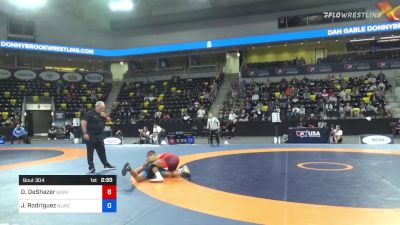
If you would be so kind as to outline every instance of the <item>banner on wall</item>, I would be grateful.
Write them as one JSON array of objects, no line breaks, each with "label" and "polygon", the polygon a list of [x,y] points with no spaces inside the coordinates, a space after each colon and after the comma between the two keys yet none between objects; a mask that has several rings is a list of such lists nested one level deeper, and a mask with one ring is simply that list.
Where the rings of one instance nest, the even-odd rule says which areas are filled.
[{"label": "banner on wall", "polygon": [[390,62],[390,68],[400,68],[400,60],[393,60],[391,61]]},{"label": "banner on wall", "polygon": [[60,74],[56,72],[52,71],[44,71],[40,73],[39,76],[40,77],[44,80],[47,81],[55,81],[60,79]]},{"label": "banner on wall", "polygon": [[104,79],[102,75],[97,73],[90,73],[86,75],[85,76],[85,80],[89,82],[96,83],[103,81],[103,79]]},{"label": "banner on wall", "polygon": [[55,125],[56,126],[61,127],[59,126],[64,126],[65,124],[66,119],[65,112],[63,111],[55,111],[54,113],[54,117],[53,121]]},{"label": "banner on wall", "polygon": [[373,145],[386,144],[394,144],[393,137],[388,135],[360,135],[360,143],[363,144]]},{"label": "banner on wall", "polygon": [[388,68],[389,64],[387,61],[377,61],[377,68],[383,68],[381,69]]},{"label": "banner on wall", "polygon": [[10,77],[11,77],[11,72],[8,70],[4,69],[0,69],[0,79],[6,79]]},{"label": "banner on wall", "polygon": [[63,74],[63,79],[67,81],[73,82],[77,82],[81,81],[83,77],[82,76],[81,74],[74,72],[71,72]]},{"label": "banner on wall", "polygon": [[36,78],[36,73],[34,71],[26,70],[19,70],[15,72],[14,75],[17,79],[24,80],[31,80]]}]

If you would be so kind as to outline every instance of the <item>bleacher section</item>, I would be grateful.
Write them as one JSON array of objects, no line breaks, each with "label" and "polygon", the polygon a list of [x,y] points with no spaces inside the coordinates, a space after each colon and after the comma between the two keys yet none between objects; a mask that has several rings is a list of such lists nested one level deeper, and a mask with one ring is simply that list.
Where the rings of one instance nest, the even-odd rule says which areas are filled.
[{"label": "bleacher section", "polygon": [[216,77],[194,78],[190,78],[182,79],[176,76],[171,79],[144,83],[145,82],[130,82],[124,83],[118,96],[117,108],[112,112],[113,121],[118,124],[129,124],[136,121],[153,120],[181,120],[183,115],[188,115],[192,118],[196,118],[197,110],[203,107],[207,112],[215,98],[218,89],[221,85],[223,81],[223,76]]},{"label": "bleacher section", "polygon": [[227,121],[231,111],[236,114],[237,118],[242,121],[255,120],[266,120],[270,118],[272,112],[280,112],[281,118],[286,119],[301,118],[323,119],[332,118],[359,118],[371,116],[372,117],[391,117],[385,99],[385,93],[391,90],[391,85],[386,79],[383,73],[376,76],[370,73],[365,76],[352,78],[348,77],[341,77],[327,76],[327,78],[322,80],[316,80],[305,78],[301,80],[294,78],[290,80],[283,79],[279,82],[259,82],[235,84],[232,85],[232,92],[228,93],[224,106],[220,113],[223,119]]},{"label": "bleacher section", "polygon": [[[9,118],[13,118],[18,117],[17,120],[21,117],[23,100],[25,96],[32,96],[33,101],[39,102],[41,96],[52,97],[55,104],[55,110],[60,110],[65,111],[67,120],[76,117],[81,117],[85,111],[94,107],[94,103],[99,100],[106,100],[112,87],[112,83],[98,82],[90,82],[84,79],[76,82],[64,80],[61,75],[61,78],[54,81],[49,80],[45,80],[41,77],[37,77],[29,80],[18,79],[14,77],[0,80],[0,102],[1,124]],[[38,74],[43,71],[36,71]]]}]

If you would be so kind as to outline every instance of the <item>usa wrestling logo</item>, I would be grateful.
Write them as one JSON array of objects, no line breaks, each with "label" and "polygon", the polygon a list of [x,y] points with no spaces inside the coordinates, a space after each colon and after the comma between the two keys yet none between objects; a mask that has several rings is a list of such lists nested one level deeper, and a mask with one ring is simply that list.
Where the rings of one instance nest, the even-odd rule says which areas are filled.
[{"label": "usa wrestling logo", "polygon": [[321,137],[320,132],[318,131],[312,131],[306,130],[302,131],[298,130],[296,132],[296,136],[302,138],[308,138],[306,137],[314,138]]}]

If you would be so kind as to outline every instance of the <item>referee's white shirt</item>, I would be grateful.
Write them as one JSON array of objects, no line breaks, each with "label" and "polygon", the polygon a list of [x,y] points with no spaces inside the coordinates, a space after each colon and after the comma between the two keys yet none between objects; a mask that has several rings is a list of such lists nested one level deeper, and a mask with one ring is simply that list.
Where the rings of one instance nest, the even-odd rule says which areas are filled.
[{"label": "referee's white shirt", "polygon": [[215,117],[211,117],[213,118],[208,118],[207,123],[207,129],[212,130],[216,130],[220,128],[220,124],[218,119]]}]

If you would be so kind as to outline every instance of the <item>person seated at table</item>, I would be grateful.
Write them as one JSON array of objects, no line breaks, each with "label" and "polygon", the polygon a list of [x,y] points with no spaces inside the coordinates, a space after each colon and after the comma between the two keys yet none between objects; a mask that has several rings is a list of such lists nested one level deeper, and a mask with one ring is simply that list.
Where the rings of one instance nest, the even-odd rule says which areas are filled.
[{"label": "person seated at table", "polygon": [[140,144],[149,144],[150,142],[150,132],[146,126],[145,125],[143,129],[139,129],[140,135],[139,145]]},{"label": "person seated at table", "polygon": [[400,134],[400,119],[398,119],[398,121],[394,124],[393,129],[393,138],[397,135],[395,134]]},{"label": "person seated at table", "polygon": [[11,138],[11,144],[15,143],[14,142],[14,140],[18,140],[19,143],[24,142],[26,142],[27,138],[27,133],[25,129],[19,124],[17,124],[13,131]]},{"label": "person seated at table", "polygon": [[48,131],[48,140],[57,140],[57,130],[55,126],[53,125],[55,124],[52,124]]},{"label": "person seated at table", "polygon": [[340,125],[336,125],[335,129],[332,129],[331,136],[332,134],[333,143],[339,144],[342,143],[343,139],[343,132],[340,127]]},{"label": "person seated at table", "polygon": [[115,134],[116,137],[122,138],[123,136],[123,134],[121,130],[117,130]]}]

